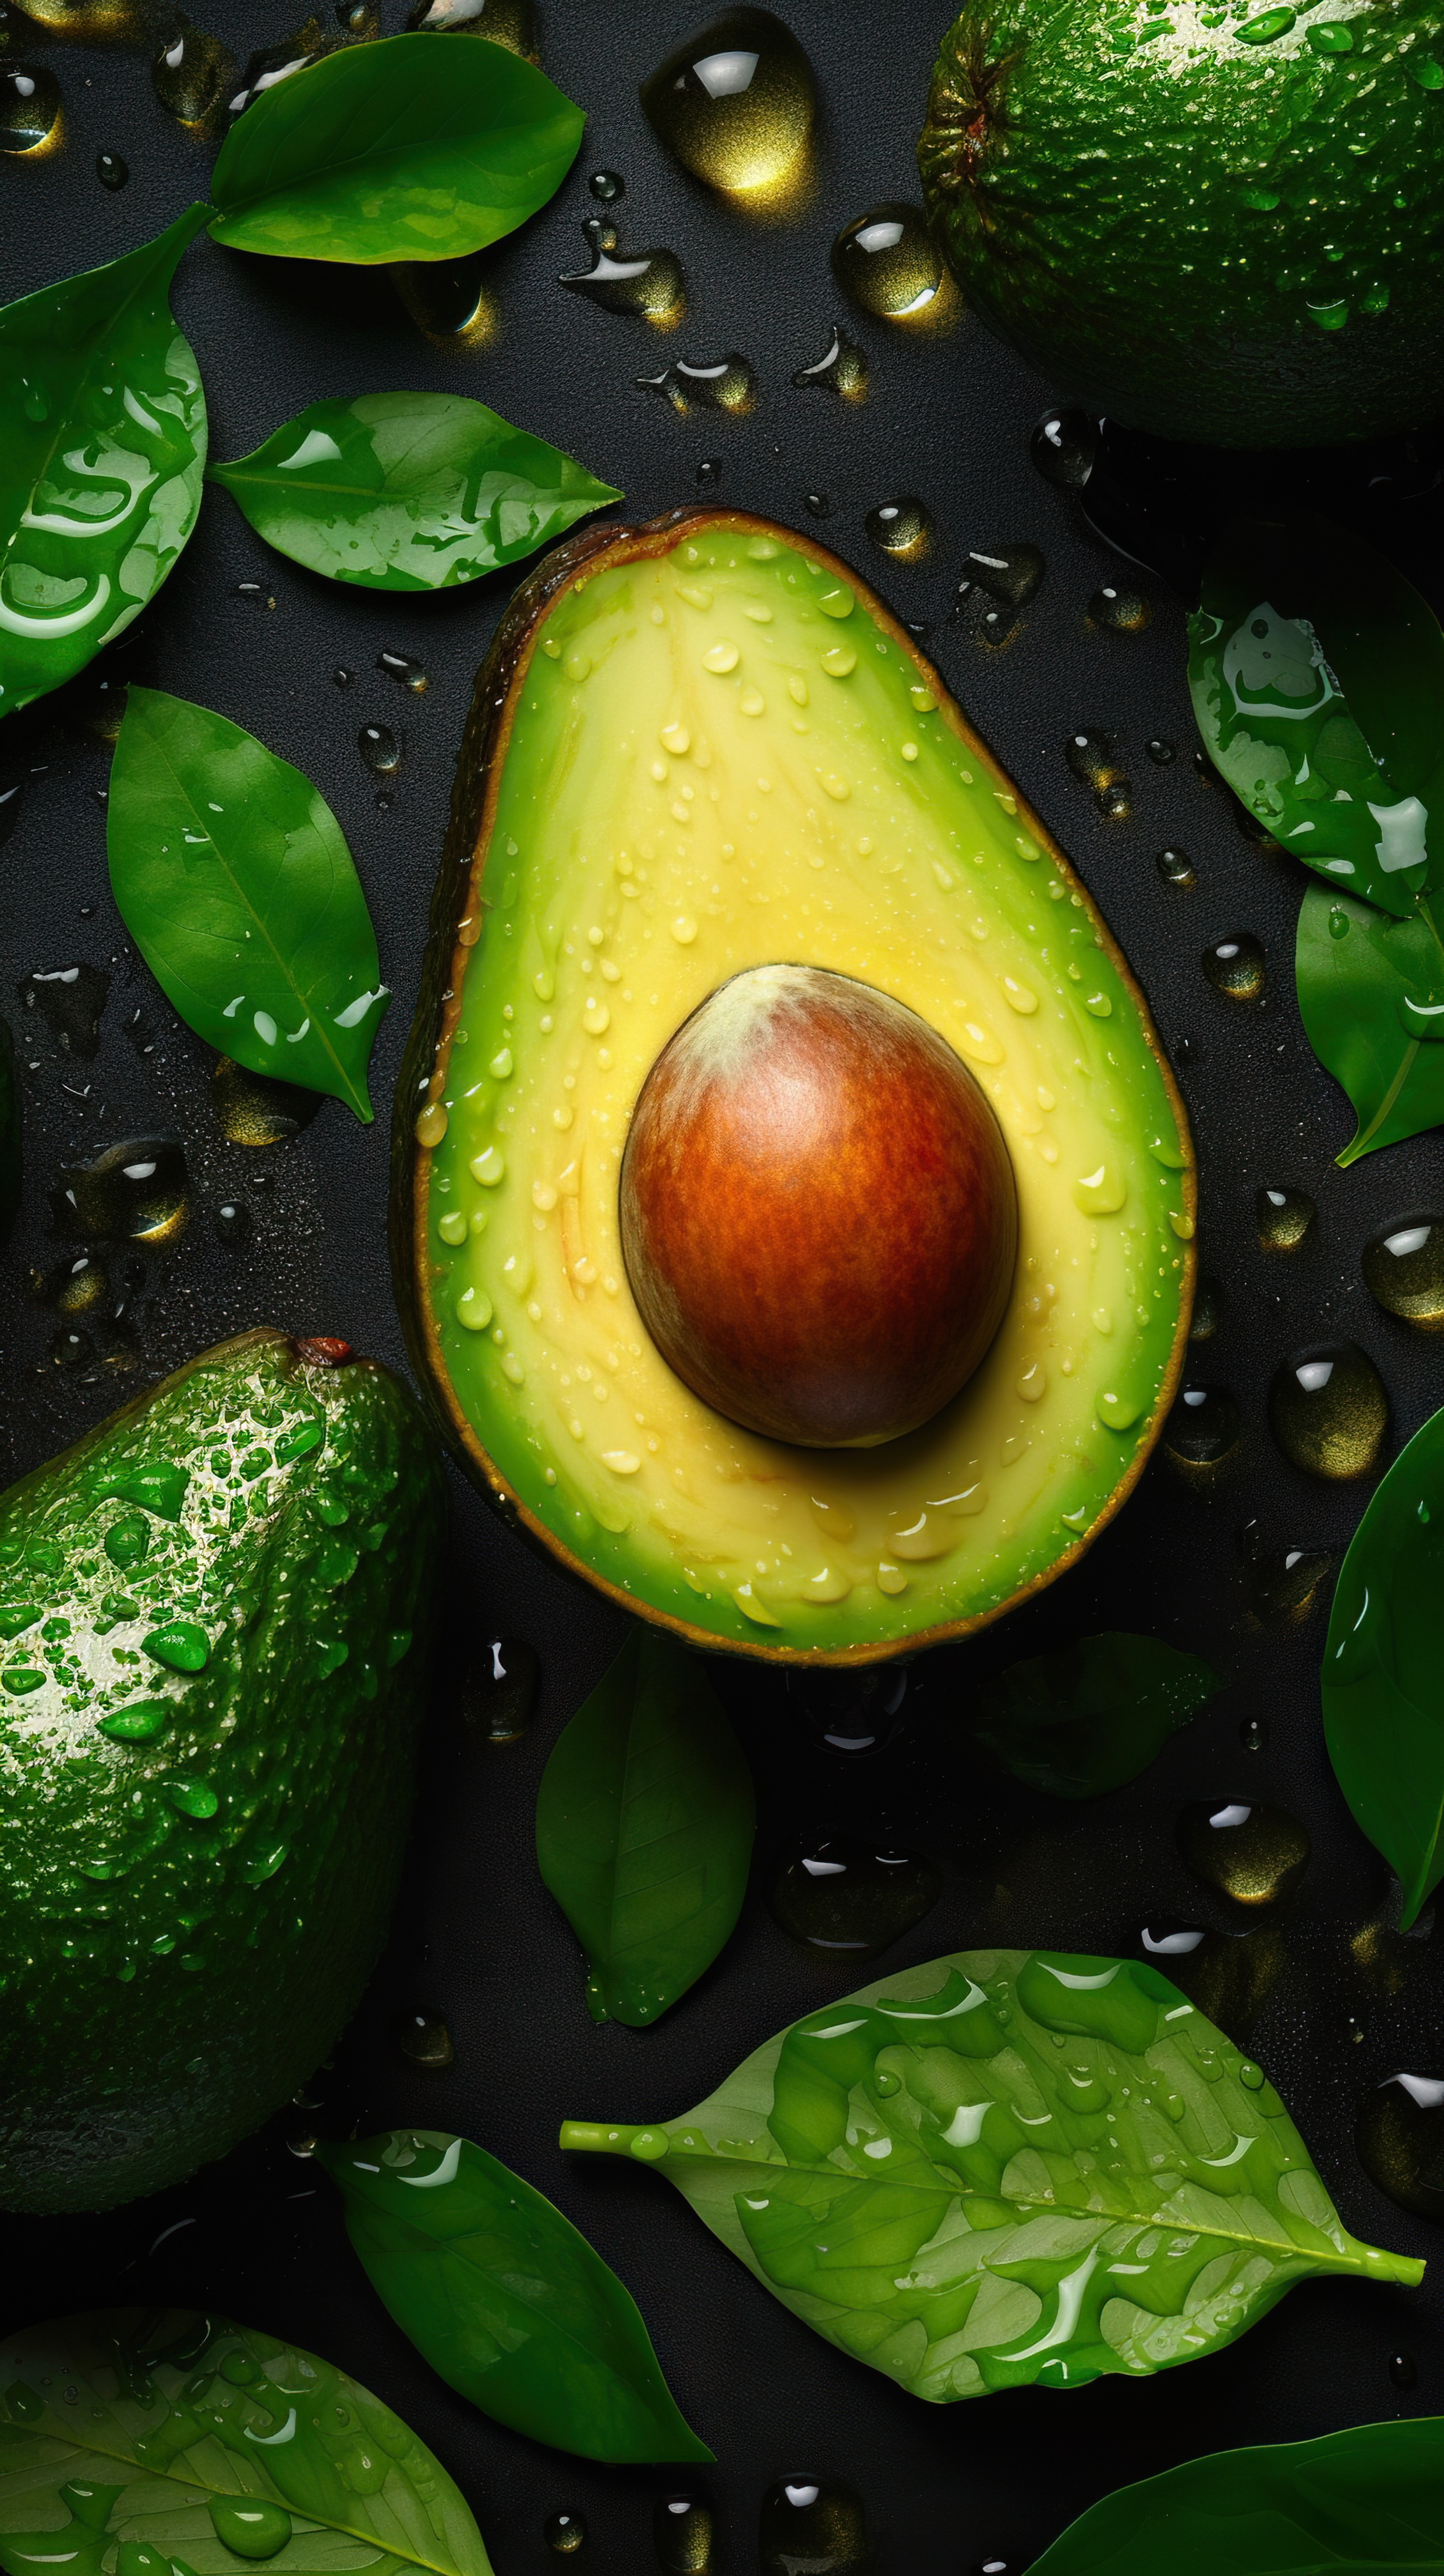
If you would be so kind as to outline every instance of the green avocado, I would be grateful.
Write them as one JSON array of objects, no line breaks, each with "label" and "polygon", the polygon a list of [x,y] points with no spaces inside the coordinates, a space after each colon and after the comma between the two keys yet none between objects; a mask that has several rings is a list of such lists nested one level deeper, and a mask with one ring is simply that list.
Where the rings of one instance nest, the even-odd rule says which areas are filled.
[{"label": "green avocado", "polygon": [[[1137,988],[1087,893],[895,621],[844,565],[786,529],[735,513],[679,511],[646,527],[591,532],[558,548],[516,598],[481,674],[461,758],[420,1003],[397,1096],[392,1239],[398,1294],[418,1375],[455,1452],[513,1523],[621,1604],[699,1644],[785,1660],[861,1663],[976,1628],[1071,1562],[1135,1482],[1171,1397],[1182,1355],[1193,1272],[1193,1170],[1182,1109]],[[870,1448],[802,1449],[738,1428],[674,1376],[641,1322],[621,1253],[617,1181],[634,1103],[658,1055],[692,1011],[735,974],[781,961],[833,969],[902,1001],[943,1036],[976,1077],[1002,1128],[1017,1188],[1019,1245],[1014,1283],[991,1349],[959,1395],[920,1429]]]},{"label": "green avocado", "polygon": [[1302,0],[1302,6],[1148,6],[1146,0],[970,0],[942,42],[918,153],[926,200],[956,275],[977,313],[1069,396],[1140,430],[1225,447],[1294,447],[1419,428],[1444,402],[1444,9],[1434,0]]},{"label": "green avocado", "polygon": [[0,1789],[6,1820],[0,1875],[0,2206],[34,2211],[97,2210],[158,2190],[224,2153],[290,2097],[328,2051],[357,2002],[385,1936],[407,1828],[443,1507],[442,1479],[428,1435],[398,1381],[342,1344],[258,1329],[206,1352],[0,1496]]}]

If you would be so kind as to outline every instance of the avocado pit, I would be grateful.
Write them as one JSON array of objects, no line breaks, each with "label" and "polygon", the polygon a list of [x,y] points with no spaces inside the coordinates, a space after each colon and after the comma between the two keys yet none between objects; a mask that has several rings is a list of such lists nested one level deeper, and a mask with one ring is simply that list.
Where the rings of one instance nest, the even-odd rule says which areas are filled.
[{"label": "avocado pit", "polygon": [[751,1431],[790,1443],[828,1448],[876,1446],[921,1426],[956,1394],[983,1358],[1006,1308],[1018,1245],[1016,1195],[1010,1158],[991,1106],[959,1056],[916,1012],[864,983],[820,968],[781,964],[748,969],[721,986],[683,1024],[657,1058],[637,1098],[620,1177],[620,1228],[627,1275],[642,1319],[667,1364],[704,1402]]}]

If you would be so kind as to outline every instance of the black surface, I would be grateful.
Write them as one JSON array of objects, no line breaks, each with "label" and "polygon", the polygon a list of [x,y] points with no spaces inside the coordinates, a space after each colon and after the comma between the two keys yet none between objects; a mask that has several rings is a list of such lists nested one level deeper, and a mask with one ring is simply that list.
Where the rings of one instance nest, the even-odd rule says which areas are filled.
[{"label": "black surface", "polygon": [[[465,389],[580,455],[644,516],[694,495],[697,463],[722,458],[719,497],[806,527],[805,492],[832,496],[826,534],[928,638],[945,678],[1085,875],[1140,976],[1179,1068],[1202,1158],[1204,1267],[1224,1285],[1224,1318],[1197,1375],[1235,1390],[1247,1427],[1235,1471],[1203,1496],[1160,1463],[1078,1571],[999,1629],[918,1669],[892,1746],[852,1765],[809,1746],[775,1678],[718,1667],[756,1768],[765,1824],[743,1923],[714,1971],[652,2032],[591,2027],[574,1942],[539,1885],[530,1844],[535,1787],[549,1744],[618,1641],[619,1619],[506,1536],[458,1485],[449,1633],[405,1900],[376,1985],[308,2110],[160,2202],[77,2222],[0,2221],[8,2321],[121,2299],[205,2301],[332,2356],[386,2396],[435,2447],[471,2497],[501,2576],[548,2565],[543,2517],[580,2508],[597,2576],[650,2566],[652,2502],[673,2477],[576,2464],[493,2427],[435,2381],[378,2309],[319,2175],[287,2154],[287,2130],[413,2121],[465,2129],[558,2199],[636,2291],[678,2400],[712,2446],[724,2568],[753,2568],[760,2497],[780,2473],[847,2476],[864,2492],[884,2576],[1002,2556],[1018,2567],[1100,2492],[1198,2451],[1444,2405],[1444,2259],[1421,2292],[1308,2284],[1226,2354],[1156,2378],[931,2409],[830,2349],[766,2296],[655,2174],[558,2155],[561,2116],[665,2117],[693,2103],[770,2030],[852,1984],[787,1943],[760,1894],[771,1856],[793,1831],[884,1833],[926,1851],[946,1878],[937,1909],[868,1975],[987,1939],[1129,1951],[1150,1914],[1224,1926],[1228,1907],[1189,1878],[1172,1838],[1184,1802],[1225,1792],[1283,1802],[1307,1822],[1315,1859],[1287,1921],[1288,1967],[1252,2043],[1293,2109],[1351,2229],[1432,2256],[1440,2233],[1379,2195],[1352,2153],[1357,2106],[1395,2065],[1444,2072],[1435,1943],[1412,1941],[1397,1997],[1367,1984],[1348,1939],[1387,1897],[1387,1872],[1350,1822],[1325,1762],[1315,1680],[1324,1624],[1262,1630],[1248,1618],[1237,1530],[1255,1519],[1265,1548],[1343,1546],[1364,1496],[1298,1476],[1271,1446],[1264,1397],[1275,1362],[1297,1343],[1347,1331],[1373,1354],[1392,1396],[1392,1452],[1444,1395],[1444,1347],[1379,1314],[1360,1282],[1359,1251],[1380,1222],[1444,1201],[1436,1137],[1333,1170],[1352,1118],[1302,1040],[1290,965],[1302,872],[1243,837],[1225,791],[1196,781],[1177,599],[1145,575],[1153,623],[1132,638],[1092,631],[1084,607],[1121,561],[1028,462],[1028,433],[1049,391],[963,317],[942,337],[850,318],[874,371],[861,408],[790,385],[842,315],[826,256],[835,229],[874,200],[915,194],[911,154],[936,26],[918,5],[794,0],[787,13],[816,63],[824,108],[812,199],[784,225],[751,224],[671,166],[636,106],[635,83],[689,27],[675,0],[617,10],[542,0],[543,63],[590,114],[580,162],[554,204],[487,259],[500,325],[491,347],[454,355],[422,339],[381,274],[190,251],[174,299],[207,381],[215,454],[238,455],[315,397],[405,386]],[[108,752],[81,727],[85,682],[2,758],[37,765],[0,864],[0,998],[21,1039],[29,1164],[25,1213],[4,1265],[0,1469],[14,1473],[49,1454],[142,1381],[50,1358],[56,1321],[26,1286],[65,1249],[46,1229],[55,1168],[136,1133],[179,1134],[193,1175],[193,1223],[171,1258],[149,1258],[132,1308],[144,1372],[263,1317],[400,1357],[383,1251],[386,1136],[328,1102],[298,1141],[258,1154],[221,1143],[208,1099],[209,1062],[129,956],[106,889],[102,805]],[[382,1103],[398,1063],[470,680],[510,584],[396,602],[317,581],[264,550],[222,492],[208,492],[198,533],[164,593],[106,664],[221,709],[309,773],[343,822],[367,888],[395,1001],[372,1068]],[[1135,1786],[1085,1807],[1057,1806],[970,1770],[955,1724],[973,1680],[1008,1660],[1107,1625],[1152,1629],[1209,1654],[1228,1686]],[[155,103],[145,47],[38,37],[9,47],[54,66],[66,97],[62,148],[0,167],[0,292],[14,296],[140,244],[204,189],[209,155]],[[666,340],[555,285],[578,261],[590,168],[622,171],[621,242],[674,245],[687,267],[692,310]],[[542,1649],[544,1702],[529,1739],[503,1751],[465,1741],[454,1682],[470,1648],[501,1628]],[[1048,574],[1006,650],[944,620],[968,548],[1037,542]],[[77,1060],[14,997],[26,973],[82,961],[113,977],[95,1058]],[[635,376],[737,348],[757,365],[761,400],[748,419],[679,418]],[[1062,755],[1077,729],[1112,735],[1133,783],[1132,819],[1105,823]],[[1270,985],[1260,1005],[1230,1005],[1203,982],[1199,951],[1242,925],[1266,942]],[[868,507],[910,490],[933,511],[938,541],[926,565],[893,568],[862,533]],[[1254,1189],[1283,1182],[1312,1192],[1321,1213],[1302,1251],[1270,1260],[1253,1237]],[[1430,559],[1436,529],[1425,471],[1390,500],[1384,532],[1407,571]],[[449,2074],[414,2071],[392,2045],[396,2014],[441,2009],[457,2043]],[[375,719],[404,732],[406,760],[384,813],[355,739]],[[212,21],[239,58],[287,30],[278,10],[235,2]],[[419,656],[432,684],[418,700],[373,667],[382,648]],[[249,1249],[219,1245],[213,1210],[234,1194],[257,1218]],[[1164,884],[1153,861],[1166,845],[1192,854],[1196,890]],[[112,195],[94,174],[97,150],[124,154],[132,180]],[[138,1007],[156,1032],[147,1056],[124,1033]],[[1401,2347],[1418,2365],[1406,2390],[1386,2370]],[[1245,1753],[1239,1727],[1256,1717],[1267,1744]]]}]

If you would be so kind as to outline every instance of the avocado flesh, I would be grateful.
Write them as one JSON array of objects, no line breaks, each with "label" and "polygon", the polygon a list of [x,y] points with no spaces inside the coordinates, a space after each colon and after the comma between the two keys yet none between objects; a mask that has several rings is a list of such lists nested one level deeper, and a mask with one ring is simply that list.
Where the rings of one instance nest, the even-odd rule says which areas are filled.
[{"label": "avocado flesh", "polygon": [[[0,2206],[38,2211],[103,2209],[175,2182],[245,2137],[315,2070],[357,2002],[385,1935],[407,1827],[443,1494],[431,1443],[411,1401],[392,1377],[366,1361],[314,1366],[290,1337],[263,1329],[209,1351],[0,1497],[0,1788],[7,1812],[0,1894]],[[106,1732],[136,1708],[160,1711],[155,1735]]]},{"label": "avocado flesh", "polygon": [[969,303],[1068,397],[1140,430],[1221,447],[1294,447],[1417,429],[1444,400],[1444,111],[1439,86],[1444,16],[1436,0],[1325,0],[1305,10],[1126,6],[1101,15],[1093,0],[971,0],[942,43],[918,155],[929,211]]},{"label": "avocado flesh", "polygon": [[[862,1660],[983,1621],[1069,1560],[1138,1471],[1177,1372],[1191,1275],[1192,1172],[1181,1110],[1127,971],[1082,890],[894,623],[839,564],[761,522],[696,514],[561,551],[523,595],[481,680],[456,810],[464,837],[482,806],[474,871],[469,838],[440,889],[434,962],[411,1046],[447,1122],[431,1149],[399,1130],[398,1266],[420,1371],[470,1468],[570,1565],[697,1639],[756,1651]],[[1001,1121],[1018,1183],[1020,1244],[1013,1297],[988,1357],[954,1403],[921,1430],[868,1451],[822,1452],[768,1443],[710,1412],[666,1367],[637,1317],[620,1253],[616,1186],[629,1115],[648,1070],[681,1021],[732,973],[782,959],[856,975],[920,1012],[974,1069]]]}]

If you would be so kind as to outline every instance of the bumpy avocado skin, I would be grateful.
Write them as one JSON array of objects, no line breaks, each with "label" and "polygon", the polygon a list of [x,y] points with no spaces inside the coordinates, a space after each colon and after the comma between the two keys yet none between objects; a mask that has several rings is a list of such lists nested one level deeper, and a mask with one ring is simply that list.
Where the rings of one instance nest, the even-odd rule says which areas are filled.
[{"label": "bumpy avocado skin", "polygon": [[[0,2206],[45,2212],[102,2209],[169,2185],[229,2149],[286,2100],[326,2053],[358,2000],[385,1936],[407,1830],[445,1495],[431,1442],[401,1385],[376,1365],[266,1328],[210,1350],[0,1496]],[[160,1704],[157,1733],[110,1732],[116,1713]]]},{"label": "bumpy avocado skin", "polygon": [[1420,427],[1444,402],[1444,11],[1436,0],[1326,0],[1315,9],[1110,7],[1075,0],[970,0],[942,42],[918,155],[929,211],[969,303],[1066,395],[1141,430],[1228,448],[1329,444]]}]

